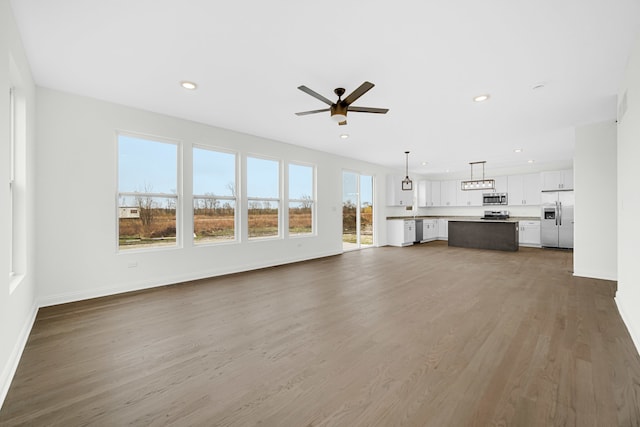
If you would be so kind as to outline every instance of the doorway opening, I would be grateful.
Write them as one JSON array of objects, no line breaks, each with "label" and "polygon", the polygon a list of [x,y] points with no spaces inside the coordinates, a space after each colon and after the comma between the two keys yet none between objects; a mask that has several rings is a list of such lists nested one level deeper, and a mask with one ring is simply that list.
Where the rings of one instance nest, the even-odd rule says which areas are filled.
[{"label": "doorway opening", "polygon": [[343,250],[353,250],[368,247],[373,247],[374,243],[373,211],[374,205],[373,191],[374,187],[373,176],[360,174],[355,172],[343,171],[343,208],[342,206],[343,228],[342,238],[343,246]]}]

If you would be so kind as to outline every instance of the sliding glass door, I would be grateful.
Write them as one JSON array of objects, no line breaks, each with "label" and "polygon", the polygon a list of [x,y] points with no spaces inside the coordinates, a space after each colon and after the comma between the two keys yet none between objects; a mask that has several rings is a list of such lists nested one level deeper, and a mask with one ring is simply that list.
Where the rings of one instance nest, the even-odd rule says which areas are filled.
[{"label": "sliding glass door", "polygon": [[368,175],[363,175],[353,172],[343,171],[343,250],[350,250],[373,246],[374,240],[373,213],[373,177]]}]

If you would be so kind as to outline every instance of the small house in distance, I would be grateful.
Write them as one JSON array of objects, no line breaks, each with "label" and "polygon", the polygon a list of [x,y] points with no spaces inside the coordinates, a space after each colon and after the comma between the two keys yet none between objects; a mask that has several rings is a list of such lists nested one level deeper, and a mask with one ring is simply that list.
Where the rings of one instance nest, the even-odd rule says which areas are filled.
[{"label": "small house in distance", "polygon": [[140,218],[139,207],[128,207],[124,206],[126,207],[119,207],[119,217],[120,219],[133,218]]}]

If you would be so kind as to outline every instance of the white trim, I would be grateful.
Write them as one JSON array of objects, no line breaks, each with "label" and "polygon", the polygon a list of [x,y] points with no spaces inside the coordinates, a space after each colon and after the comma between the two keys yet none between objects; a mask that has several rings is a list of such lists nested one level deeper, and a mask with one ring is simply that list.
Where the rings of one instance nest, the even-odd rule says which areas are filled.
[{"label": "white trim", "polygon": [[631,318],[627,314],[624,304],[621,302],[625,299],[620,298],[620,291],[618,291],[616,297],[614,299],[623,322],[625,325],[629,333],[638,353],[640,353],[640,336],[637,332],[639,331],[634,330],[632,326],[634,324]]},{"label": "white trim", "polygon": [[0,411],[6,397],[20,361],[23,352],[34,324],[38,311],[38,306],[35,302],[32,307],[30,315],[27,318],[16,341],[13,349],[4,367],[0,376]]},{"label": "white trim", "polygon": [[39,300],[39,306],[44,307],[73,302],[89,299],[115,295],[123,293],[177,284],[184,282],[192,281],[211,278],[266,268],[333,256],[342,254],[342,249],[334,251],[331,251],[306,257],[301,257],[279,261],[250,263],[233,268],[218,270],[208,270],[190,274],[183,274],[165,277],[162,281],[156,279],[150,280],[142,280],[124,285],[114,285],[88,291],[81,291],[65,293],[50,296]]},{"label": "white trim", "polygon": [[573,276],[579,277],[599,279],[601,280],[616,281],[618,280],[615,273],[610,273],[599,271],[574,271]]}]

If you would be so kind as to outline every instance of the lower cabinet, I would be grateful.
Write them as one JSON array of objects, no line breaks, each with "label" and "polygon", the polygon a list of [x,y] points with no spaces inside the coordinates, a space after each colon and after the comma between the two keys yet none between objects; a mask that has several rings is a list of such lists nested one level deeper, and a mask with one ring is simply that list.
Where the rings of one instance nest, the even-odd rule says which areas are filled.
[{"label": "lower cabinet", "polygon": [[519,221],[519,246],[531,246],[538,247],[541,245],[540,232],[540,221]]},{"label": "lower cabinet", "polygon": [[432,241],[438,239],[438,220],[423,220],[423,241]]},{"label": "lower cabinet", "polygon": [[395,246],[404,246],[413,245],[416,236],[415,231],[415,220],[392,219],[394,220],[387,220],[387,237],[388,245]]},{"label": "lower cabinet", "polygon": [[438,219],[437,232],[437,238],[440,240],[448,240],[448,220],[446,219]]}]

